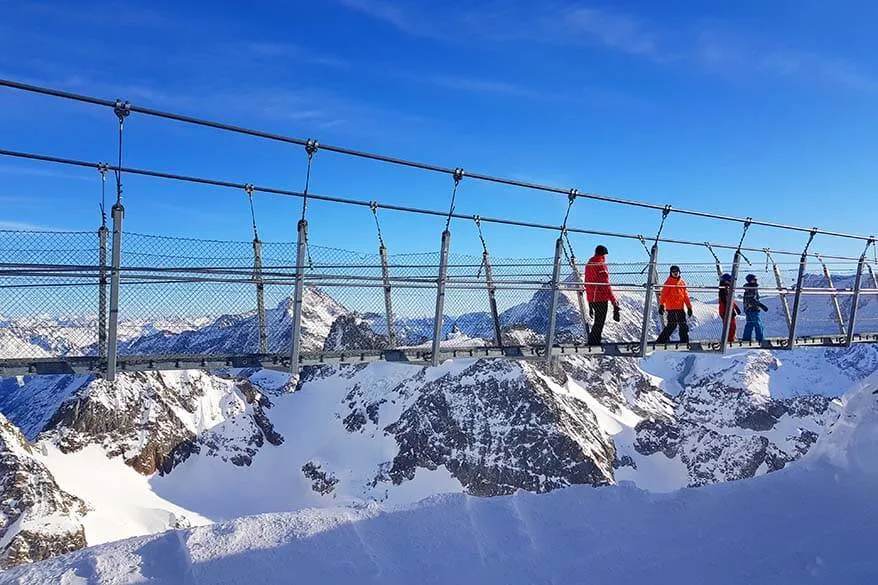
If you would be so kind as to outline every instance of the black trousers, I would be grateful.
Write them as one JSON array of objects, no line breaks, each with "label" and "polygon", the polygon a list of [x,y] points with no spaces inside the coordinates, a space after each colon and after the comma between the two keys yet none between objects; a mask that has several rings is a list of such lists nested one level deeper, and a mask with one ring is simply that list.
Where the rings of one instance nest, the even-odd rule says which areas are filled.
[{"label": "black trousers", "polygon": [[667,324],[658,337],[655,343],[667,343],[675,329],[679,326],[679,334],[680,342],[689,343],[689,326],[686,318],[686,314],[684,310],[671,310],[667,312]]},{"label": "black trousers", "polygon": [[590,303],[590,307],[592,307],[594,311],[594,317],[592,326],[588,338],[588,345],[600,345],[601,343],[602,333],[606,319],[609,302],[607,301],[596,301]]}]

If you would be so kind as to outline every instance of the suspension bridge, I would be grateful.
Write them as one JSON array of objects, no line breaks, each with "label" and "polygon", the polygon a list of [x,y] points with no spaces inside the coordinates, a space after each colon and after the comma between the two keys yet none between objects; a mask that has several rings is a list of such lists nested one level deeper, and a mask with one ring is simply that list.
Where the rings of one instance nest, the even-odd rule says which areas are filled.
[{"label": "suspension bridge", "polygon": [[[875,237],[705,212],[532,183],[345,148],[144,107],[0,79],[0,87],[108,108],[118,121],[117,160],[112,164],[2,148],[0,156],[96,170],[103,202],[108,176],[115,178],[115,201],[95,232],[0,231],[0,376],[92,372],[113,380],[118,371],[238,367],[263,367],[297,372],[305,365],[386,360],[435,365],[452,356],[552,360],[565,354],[642,357],[654,351],[725,352],[731,348],[845,347],[878,341],[878,257],[869,259]],[[302,192],[124,165],[125,120],[133,114],[299,146],[304,148],[306,175]],[[128,175],[235,190],[248,195],[253,241],[214,241],[135,234],[124,229],[123,180]],[[397,205],[310,192],[311,162],[320,151],[450,176],[450,202],[448,210]],[[585,293],[583,263],[574,252],[570,234],[635,240],[644,246],[644,260],[609,265],[610,279],[622,308],[622,318],[608,324],[602,345],[588,345],[587,338],[593,319]],[[567,197],[566,213],[560,226],[455,213],[455,197],[462,181],[479,181]],[[671,263],[659,258],[662,244],[693,246],[710,251],[713,263],[680,264],[695,306],[689,342],[655,342],[664,318],[657,309],[662,277]],[[378,254],[364,254],[309,243],[308,200],[369,209],[374,220]],[[764,342],[728,340],[734,311],[717,312],[718,277],[725,272],[717,250],[732,252],[730,302],[740,290],[742,260],[763,276],[760,291],[770,310]],[[649,235],[599,231],[569,224],[570,212],[579,198],[658,211],[657,233]],[[390,254],[380,227],[384,212],[432,216],[445,219],[438,250],[422,254]],[[262,242],[252,196],[256,193],[297,198],[303,202],[295,242]],[[500,258],[492,256],[481,225],[496,224],[557,234],[554,248],[541,258]],[[673,213],[740,225],[738,242],[699,242],[669,238],[664,234],[665,220]],[[751,226],[804,233],[808,239],[802,250],[776,250],[744,244]],[[470,223],[477,229],[482,250],[471,254],[451,251],[452,220]],[[849,240],[862,246],[859,256],[824,255],[811,249],[816,236]],[[766,258],[761,272],[746,256],[756,253]]]}]

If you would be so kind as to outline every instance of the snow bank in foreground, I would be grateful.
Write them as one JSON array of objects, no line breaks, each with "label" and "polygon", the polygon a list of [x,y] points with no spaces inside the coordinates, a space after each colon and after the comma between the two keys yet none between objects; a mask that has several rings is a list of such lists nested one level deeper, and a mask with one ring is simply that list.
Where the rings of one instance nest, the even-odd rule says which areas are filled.
[{"label": "snow bank in foreground", "polygon": [[505,497],[477,498],[459,494],[437,497],[411,507],[386,512],[374,507],[253,516],[222,524],[160,534],[87,549],[0,575],[0,583],[89,583],[118,585],[138,583],[257,584],[300,582],[409,584],[486,583],[509,584],[606,582],[619,584],[866,583],[878,581],[878,561],[874,554],[874,536],[878,530],[878,457],[878,397],[866,385],[846,396],[844,413],[833,431],[798,465],[756,479],[655,495],[628,487],[596,488],[576,486],[542,495],[523,493]]}]

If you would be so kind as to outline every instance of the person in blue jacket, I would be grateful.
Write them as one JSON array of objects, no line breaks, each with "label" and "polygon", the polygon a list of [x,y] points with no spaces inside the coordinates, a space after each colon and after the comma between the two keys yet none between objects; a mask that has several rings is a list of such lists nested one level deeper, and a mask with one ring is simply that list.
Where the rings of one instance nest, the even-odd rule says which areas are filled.
[{"label": "person in blue jacket", "polygon": [[760,343],[764,342],[764,336],[761,312],[769,310],[767,306],[760,302],[759,287],[757,276],[753,274],[749,274],[745,277],[746,282],[743,288],[743,303],[746,320],[742,338],[745,341],[751,341],[755,331],[756,341]]}]

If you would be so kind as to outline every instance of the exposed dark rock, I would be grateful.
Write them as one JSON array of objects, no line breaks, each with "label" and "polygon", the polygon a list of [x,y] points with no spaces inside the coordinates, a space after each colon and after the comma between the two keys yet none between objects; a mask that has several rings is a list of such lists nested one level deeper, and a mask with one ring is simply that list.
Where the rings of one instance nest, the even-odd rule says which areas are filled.
[{"label": "exposed dark rock", "polygon": [[37,561],[85,547],[86,541],[81,519],[87,511],[85,504],[79,499],[60,489],[48,469],[34,457],[30,445],[18,429],[0,413],[0,540],[6,543],[0,551],[0,569]]},{"label": "exposed dark rock", "polygon": [[[770,353],[752,355],[743,365],[732,362],[733,371],[695,371],[691,357],[683,361],[685,374],[677,379],[685,387],[674,399],[675,405],[672,417],[662,421],[649,419],[637,424],[634,448],[637,452],[647,456],[661,451],[669,458],[678,457],[687,467],[691,487],[752,477],[762,470],[766,472],[776,471],[805,454],[817,438],[817,431],[833,421],[836,415],[830,408],[830,399],[814,395],[775,400],[766,394],[749,390],[747,386],[757,384],[766,371],[776,367],[776,361]],[[783,436],[777,433],[779,421],[793,419],[799,427],[794,434]]]},{"label": "exposed dark rock", "polygon": [[513,493],[517,489],[542,492],[573,484],[603,485],[612,481],[612,462],[616,456],[612,444],[599,428],[593,414],[585,405],[564,395],[554,393],[530,365],[498,361],[479,361],[456,376],[447,375],[418,387],[418,398],[398,419],[383,430],[395,436],[400,448],[387,475],[396,484],[413,479],[418,468],[434,470],[443,464],[469,493],[477,495],[496,495]]},{"label": "exposed dark rock", "polygon": [[334,487],[339,481],[333,474],[323,471],[321,465],[309,460],[302,468],[303,473],[307,479],[312,480],[312,489],[316,492],[322,495],[326,495],[334,491]]},{"label": "exposed dark rock", "polygon": [[340,316],[333,321],[328,335],[323,346],[323,351],[337,351],[350,349],[355,350],[364,350],[383,349],[388,346],[387,336],[375,334],[368,322],[353,314],[346,314]]}]

